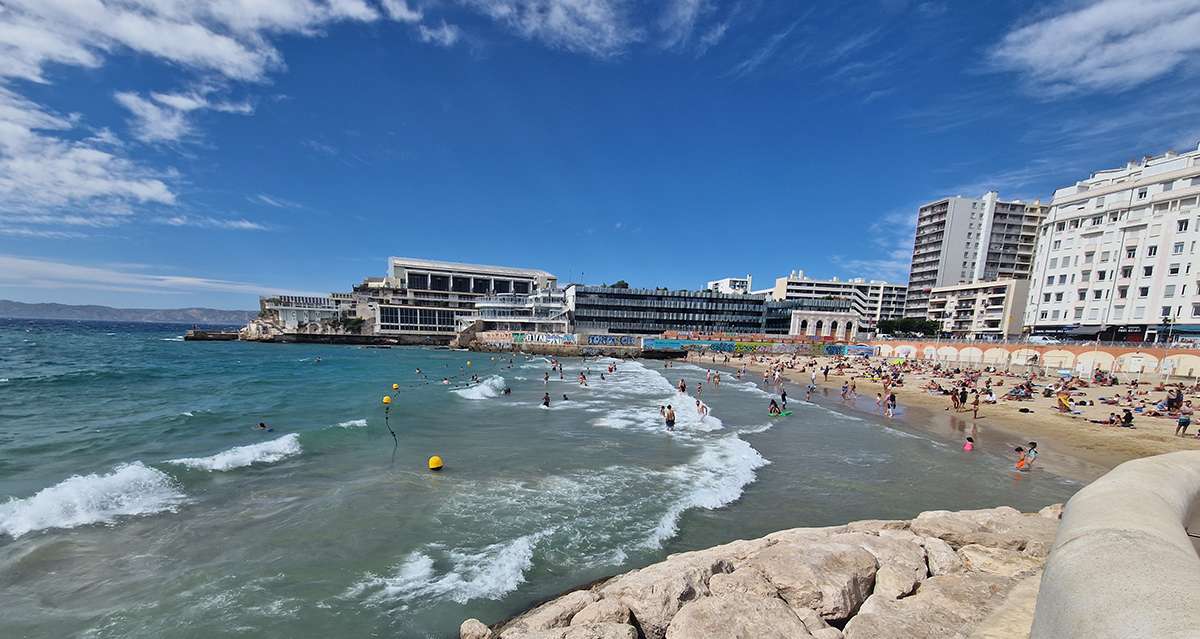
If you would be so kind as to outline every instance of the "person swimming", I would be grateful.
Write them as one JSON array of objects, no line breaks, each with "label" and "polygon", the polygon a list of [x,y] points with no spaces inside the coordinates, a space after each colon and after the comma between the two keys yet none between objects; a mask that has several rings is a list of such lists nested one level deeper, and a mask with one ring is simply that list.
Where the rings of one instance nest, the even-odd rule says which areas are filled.
[{"label": "person swimming", "polygon": [[569,401],[569,399],[567,395],[565,394],[563,394],[562,399],[565,401]]},{"label": "person swimming", "polygon": [[270,427],[264,422],[259,422],[255,428],[261,431],[270,432],[274,429]]},{"label": "person swimming", "polygon": [[974,448],[974,442],[973,437],[966,437],[966,441],[963,445],[962,450],[966,452],[971,452]]}]

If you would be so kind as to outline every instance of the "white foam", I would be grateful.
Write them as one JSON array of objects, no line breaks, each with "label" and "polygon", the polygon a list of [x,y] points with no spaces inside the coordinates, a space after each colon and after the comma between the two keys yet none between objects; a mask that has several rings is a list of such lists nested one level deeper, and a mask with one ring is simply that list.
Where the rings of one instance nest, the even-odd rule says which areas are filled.
[{"label": "white foam", "polygon": [[723,382],[722,386],[727,385],[739,390],[763,397],[773,397],[773,394],[758,387],[757,383],[751,382]]},{"label": "white foam", "polygon": [[31,532],[54,528],[67,528],[100,523],[111,523],[120,516],[147,515],[167,511],[173,512],[187,498],[175,481],[167,474],[138,462],[117,465],[109,474],[75,475],[30,497],[22,499],[13,498],[0,505],[0,533],[16,538]]},{"label": "white foam", "polygon": [[355,419],[338,423],[336,426],[342,428],[359,428],[366,427],[368,424],[366,419]]},{"label": "white foam", "polygon": [[452,391],[461,397],[473,400],[492,398],[500,396],[507,385],[506,381],[502,376],[496,375],[492,375],[469,387]]},{"label": "white foam", "polygon": [[764,432],[771,429],[774,425],[773,423],[766,423],[758,426],[743,428],[738,430],[738,433],[743,434],[755,434]]},{"label": "white foam", "polygon": [[159,338],[160,341],[165,341],[180,342],[184,341],[184,340],[183,336],[175,336],[177,337],[165,338]]},{"label": "white foam", "polygon": [[182,465],[195,469],[214,471],[225,471],[252,465],[256,463],[274,463],[302,452],[297,433],[291,433],[270,441],[237,447],[206,457],[173,459],[166,462]]},{"label": "white foam", "polygon": [[674,468],[667,475],[681,485],[691,487],[690,491],[671,504],[654,531],[643,545],[653,548],[660,548],[662,543],[675,535],[680,516],[688,509],[699,508],[711,510],[723,507],[739,499],[745,486],[756,480],[755,470],[769,463],[755,449],[734,434],[717,440],[713,440],[694,463]]},{"label": "white foam", "polygon": [[[349,589],[345,596],[356,597],[371,591],[366,603],[377,604],[397,600],[407,602],[424,599],[447,599],[463,604],[475,599],[498,599],[512,591],[525,581],[524,573],[532,564],[533,551],[537,542],[545,533],[532,533],[507,542],[490,545],[476,551],[457,550],[445,552],[445,563],[450,564],[446,570],[438,571],[434,558],[425,552],[412,552],[396,567],[391,575],[385,577],[369,574]],[[431,546],[427,552],[436,552]]]}]

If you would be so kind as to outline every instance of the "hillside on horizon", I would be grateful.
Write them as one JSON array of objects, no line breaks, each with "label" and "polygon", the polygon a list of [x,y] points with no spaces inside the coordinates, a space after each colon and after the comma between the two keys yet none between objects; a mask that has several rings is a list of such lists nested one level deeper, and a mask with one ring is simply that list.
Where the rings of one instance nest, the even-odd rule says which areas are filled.
[{"label": "hillside on horizon", "polygon": [[55,303],[27,303],[0,299],[0,318],[103,321],[160,323],[178,323],[243,325],[257,315],[257,311],[227,310],[197,307],[162,309],[117,308],[99,305],[74,305]]}]

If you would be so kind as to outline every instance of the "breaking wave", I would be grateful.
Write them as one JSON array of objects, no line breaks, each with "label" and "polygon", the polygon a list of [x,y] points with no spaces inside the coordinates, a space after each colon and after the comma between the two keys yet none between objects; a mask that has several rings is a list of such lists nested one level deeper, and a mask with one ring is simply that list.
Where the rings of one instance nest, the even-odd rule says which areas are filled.
[{"label": "breaking wave", "polygon": [[451,391],[461,397],[473,400],[492,398],[500,396],[507,385],[506,380],[501,376],[495,374],[484,379],[480,382],[467,388]]},{"label": "breaking wave", "polygon": [[297,433],[291,433],[270,441],[236,447],[207,457],[183,458],[168,460],[167,463],[178,464],[194,469],[212,471],[225,471],[252,465],[256,463],[274,463],[302,452]]},{"label": "breaking wave", "polygon": [[111,524],[120,516],[148,515],[166,511],[174,512],[186,497],[176,482],[167,474],[138,462],[118,465],[108,474],[76,475],[24,499],[13,498],[0,505],[0,533],[16,538],[31,532],[54,528],[68,528],[100,523]]}]

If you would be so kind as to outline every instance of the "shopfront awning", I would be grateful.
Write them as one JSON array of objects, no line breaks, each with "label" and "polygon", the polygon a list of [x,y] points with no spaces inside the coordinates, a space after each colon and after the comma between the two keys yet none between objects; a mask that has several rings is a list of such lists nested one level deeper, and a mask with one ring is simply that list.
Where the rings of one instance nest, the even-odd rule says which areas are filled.
[{"label": "shopfront awning", "polygon": [[1100,326],[1078,326],[1065,331],[1065,335],[1076,337],[1093,337],[1103,332],[1104,327]]}]

